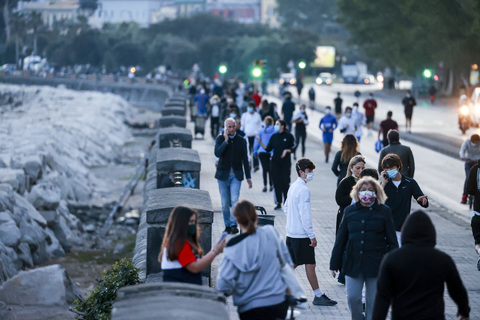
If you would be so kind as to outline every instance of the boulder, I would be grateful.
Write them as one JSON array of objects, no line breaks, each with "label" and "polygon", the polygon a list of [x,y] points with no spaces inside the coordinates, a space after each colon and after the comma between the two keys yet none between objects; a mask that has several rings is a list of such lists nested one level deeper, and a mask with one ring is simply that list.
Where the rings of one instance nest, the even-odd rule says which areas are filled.
[{"label": "boulder", "polygon": [[21,194],[25,193],[25,175],[23,171],[23,170],[14,169],[6,168],[0,168],[0,183],[5,183],[10,185],[13,189],[14,190]]},{"label": "boulder", "polygon": [[8,211],[13,212],[13,208],[15,200],[14,201],[14,196],[15,192],[14,192],[12,187],[8,184],[0,184],[0,211]]},{"label": "boulder", "polygon": [[4,302],[8,305],[20,305],[24,306],[43,305],[47,306],[58,305],[66,306],[74,301],[79,291],[66,272],[60,265],[53,265],[26,271],[22,271],[18,274],[4,283],[0,287],[0,300]]},{"label": "boulder", "polygon": [[65,219],[68,226],[71,230],[78,230],[82,232],[83,232],[83,226],[79,218],[78,218],[69,211],[68,205],[66,201],[62,200],[59,204],[59,206],[56,211],[58,215],[63,217]]},{"label": "boulder", "polygon": [[19,259],[22,261],[23,265],[23,266],[32,267],[33,265],[33,261],[31,253],[30,246],[26,243],[20,243],[18,246],[17,254]]},{"label": "boulder", "polygon": [[17,274],[20,268],[18,266],[18,260],[17,262],[18,257],[15,252],[12,248],[7,247],[0,242],[0,283],[3,283],[7,279],[12,277]]},{"label": "boulder", "polygon": [[20,241],[21,235],[20,231],[11,215],[8,211],[0,212],[0,241],[7,246],[12,247],[16,247]]},{"label": "boulder", "polygon": [[63,257],[65,256],[65,252],[60,243],[53,232],[53,231],[46,227],[45,232],[48,235],[46,239],[47,241],[47,246],[46,250],[50,257]]},{"label": "boulder", "polygon": [[43,242],[39,242],[38,246],[34,252],[32,249],[32,258],[35,265],[41,265],[47,263],[50,256],[49,255],[48,248],[48,243],[45,241],[41,241]]},{"label": "boulder", "polygon": [[42,166],[42,165],[39,161],[29,160],[31,161],[27,161],[24,165],[23,168],[25,175],[26,178],[29,179],[30,185],[34,185],[42,176],[43,171]]},{"label": "boulder", "polygon": [[32,252],[36,251],[38,247],[40,247],[43,242],[45,242],[46,236],[45,231],[37,224],[33,221],[27,217],[27,219],[24,219],[20,222],[19,229],[21,233],[21,238],[20,242],[28,244]]},{"label": "boulder", "polygon": [[66,220],[63,216],[59,216],[59,221],[52,230],[56,237],[59,241],[66,253],[71,251],[72,245],[81,245],[83,242],[77,234],[68,227]]},{"label": "boulder", "polygon": [[7,315],[8,311],[6,304],[2,301],[0,301],[0,319],[4,319]]},{"label": "boulder", "polygon": [[58,206],[61,199],[61,191],[58,185],[50,181],[46,180],[42,180],[36,185],[32,187],[31,192],[27,196],[28,201],[38,210],[56,210]]},{"label": "boulder", "polygon": [[48,228],[52,228],[53,229],[58,222],[58,215],[57,211],[53,210],[49,210],[51,211],[39,211],[39,212],[45,219],[47,223]]},{"label": "boulder", "polygon": [[19,208],[23,209],[23,212],[27,213],[31,218],[32,219],[37,222],[40,226],[45,227],[47,226],[47,222],[45,219],[35,208],[27,199],[17,194],[15,194],[15,206],[19,207]]}]

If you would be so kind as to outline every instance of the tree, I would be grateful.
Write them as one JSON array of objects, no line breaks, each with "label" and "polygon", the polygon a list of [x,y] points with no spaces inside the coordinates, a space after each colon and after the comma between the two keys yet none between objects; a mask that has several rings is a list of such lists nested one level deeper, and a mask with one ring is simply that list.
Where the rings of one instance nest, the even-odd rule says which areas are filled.
[{"label": "tree", "polygon": [[38,35],[39,27],[40,29],[44,25],[41,13],[40,13],[36,11],[32,11],[26,15],[26,25],[27,29],[31,29],[33,32],[33,48],[32,55],[37,55],[38,48],[37,45]]},{"label": "tree", "polygon": [[26,27],[26,21],[25,16],[19,13],[14,13],[10,15],[10,20],[11,32],[15,40],[15,60],[18,68],[19,66],[20,68],[20,44],[22,41],[22,37],[25,33]]}]

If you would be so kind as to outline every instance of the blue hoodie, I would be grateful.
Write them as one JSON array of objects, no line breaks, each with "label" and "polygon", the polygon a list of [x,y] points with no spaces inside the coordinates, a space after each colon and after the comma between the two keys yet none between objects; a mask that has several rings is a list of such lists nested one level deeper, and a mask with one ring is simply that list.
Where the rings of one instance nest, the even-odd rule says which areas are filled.
[{"label": "blue hoodie", "polygon": [[[270,125],[259,130],[258,135],[260,138],[263,144],[267,146],[269,141],[271,137],[275,132],[275,130],[274,126]],[[255,139],[253,149],[253,154],[256,155],[260,152],[262,153],[266,153],[266,150],[260,146],[259,142]],[[273,153],[273,149],[270,153],[271,154]]]}]

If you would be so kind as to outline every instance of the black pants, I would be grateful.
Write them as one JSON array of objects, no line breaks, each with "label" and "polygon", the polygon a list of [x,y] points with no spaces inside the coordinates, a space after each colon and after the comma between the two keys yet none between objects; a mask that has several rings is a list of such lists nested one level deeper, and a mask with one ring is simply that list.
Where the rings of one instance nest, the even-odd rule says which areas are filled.
[{"label": "black pants", "polygon": [[476,161],[465,161],[464,167],[465,173],[466,179],[465,177],[463,193],[464,195],[468,195],[467,194],[466,188],[469,175],[470,171],[470,169],[478,162]]},{"label": "black pants", "polygon": [[[253,154],[253,147],[255,139],[255,136],[250,136],[248,137],[249,145],[249,150],[250,154]],[[254,169],[258,169],[259,165],[259,162],[257,157],[254,157],[253,160],[253,167]]]},{"label": "black pants", "polygon": [[301,144],[302,150],[302,157],[306,156],[305,155],[305,145],[306,137],[307,135],[306,130],[295,130],[295,136],[296,142],[295,155],[296,153],[297,148],[298,150],[300,140],[302,140]]},{"label": "black pants", "polygon": [[213,115],[210,119],[211,135],[213,139],[216,139],[219,133],[219,117],[213,117]]},{"label": "black pants", "polygon": [[285,319],[289,305],[286,299],[285,301],[279,304],[270,306],[255,308],[239,314],[240,320],[272,320]]},{"label": "black pants", "polygon": [[264,186],[267,186],[267,176],[270,183],[270,186],[272,186],[272,176],[270,168],[270,157],[271,157],[270,153],[263,152],[259,152],[259,159],[262,167],[263,175],[263,180]]},{"label": "black pants", "polygon": [[480,244],[480,216],[475,214],[474,215],[471,220],[471,224],[473,236],[474,238],[475,244]]},{"label": "black pants", "polygon": [[288,158],[288,161],[271,161],[271,169],[273,181],[273,185],[275,190],[275,194],[277,203],[282,204],[286,199],[290,183],[291,167],[291,163]]}]

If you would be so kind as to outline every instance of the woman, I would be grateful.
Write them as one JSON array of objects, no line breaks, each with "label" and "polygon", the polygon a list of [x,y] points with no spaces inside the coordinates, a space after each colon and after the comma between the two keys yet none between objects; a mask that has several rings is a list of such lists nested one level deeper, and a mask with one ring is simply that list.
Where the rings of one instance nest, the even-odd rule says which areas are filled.
[{"label": "woman", "polygon": [[241,200],[236,205],[232,213],[243,232],[229,241],[224,253],[224,257],[220,265],[217,280],[217,289],[227,295],[233,295],[234,304],[238,307],[237,311],[241,320],[264,319],[268,320],[285,319],[288,307],[285,296],[286,286],[281,277],[277,254],[282,254],[285,260],[291,263],[288,251],[284,243],[280,241],[281,253],[277,250],[279,236],[276,230],[271,226],[264,226],[257,229],[257,215],[254,205],[246,200]]},{"label": "woman", "polygon": [[266,152],[271,152],[273,149],[273,154],[271,160],[271,169],[273,181],[273,185],[275,190],[275,198],[277,205],[274,210],[281,209],[281,205],[284,200],[286,200],[288,190],[290,182],[291,168],[291,158],[290,154],[295,147],[294,139],[293,135],[288,132],[287,123],[283,120],[277,120],[275,127],[276,133],[274,133],[266,146],[257,135],[257,140],[262,148],[264,148]]},{"label": "woman", "polygon": [[261,108],[259,112],[259,113],[263,122],[267,116],[272,116],[272,114],[270,114],[270,106],[268,102],[268,100],[264,99],[262,103]]},{"label": "woman", "polygon": [[348,163],[355,155],[359,155],[359,146],[358,142],[356,138],[353,134],[346,134],[341,143],[341,148],[336,154],[331,168],[334,173],[337,177],[337,187],[340,182],[345,176],[347,172]]},{"label": "woman", "polygon": [[217,243],[210,252],[204,255],[199,243],[199,235],[198,216],[195,210],[188,207],[178,206],[173,209],[170,215],[167,225],[160,253],[158,259],[161,264],[164,282],[181,282],[201,285],[202,283],[200,272],[211,264],[215,257],[222,252],[226,244],[226,240],[224,239]]},{"label": "woman", "polygon": [[[253,149],[253,155],[258,156],[261,163],[263,174],[263,181],[264,185],[263,192],[267,192],[267,176],[269,181],[270,191],[274,190],[273,189],[272,182],[272,175],[270,169],[270,160],[272,152],[266,152],[264,148],[262,148],[257,140],[255,139]],[[264,145],[268,145],[268,143],[271,137],[275,132],[275,129],[273,125],[273,117],[267,116],[264,120],[265,126],[258,131],[258,136]]]},{"label": "woman", "polygon": [[[371,319],[376,289],[377,277],[380,264],[384,255],[398,246],[390,208],[384,204],[386,197],[383,189],[377,181],[370,177],[364,177],[357,182],[350,194],[355,203],[345,209],[343,219],[340,225],[330,260],[330,269],[334,277],[340,268],[346,277],[346,284],[347,298],[352,320]],[[365,284],[366,291],[366,306],[365,319],[362,313],[362,289]]]}]

